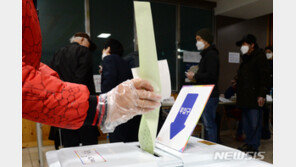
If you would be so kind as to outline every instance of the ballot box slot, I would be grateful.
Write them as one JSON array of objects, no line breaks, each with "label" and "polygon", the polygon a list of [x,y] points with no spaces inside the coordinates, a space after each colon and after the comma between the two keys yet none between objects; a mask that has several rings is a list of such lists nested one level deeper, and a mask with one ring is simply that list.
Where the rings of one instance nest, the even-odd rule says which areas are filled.
[{"label": "ballot box slot", "polygon": [[[153,156],[157,157],[161,157],[162,156],[156,153],[154,153]],[[141,148],[139,147],[141,146],[137,145],[138,148]]]}]

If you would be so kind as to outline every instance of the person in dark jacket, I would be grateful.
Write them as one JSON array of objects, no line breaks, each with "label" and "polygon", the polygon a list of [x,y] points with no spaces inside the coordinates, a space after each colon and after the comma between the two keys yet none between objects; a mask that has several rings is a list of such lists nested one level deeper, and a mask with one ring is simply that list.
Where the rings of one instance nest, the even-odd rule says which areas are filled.
[{"label": "person in dark jacket", "polygon": [[[271,110],[273,108],[268,108],[268,107],[266,104],[263,108],[263,119],[262,134],[261,139],[265,139],[266,140],[271,138],[270,125],[269,126],[270,120],[269,122]],[[270,77],[269,81],[268,90],[269,93],[272,97],[273,81],[273,50],[272,46],[267,46],[265,49],[266,58],[267,58],[269,65],[270,71],[269,75]]]},{"label": "person in dark jacket", "polygon": [[205,127],[205,139],[213,142],[217,142],[217,125],[215,121],[216,117],[216,110],[218,105],[219,99],[218,81],[219,75],[219,60],[218,51],[213,43],[213,36],[208,29],[202,29],[197,32],[196,37],[197,44],[196,42],[197,49],[202,52],[200,53],[202,57],[199,64],[199,69],[195,75],[193,72],[188,72],[186,75],[190,80],[195,79],[197,85],[205,85],[214,84],[215,86],[209,99],[203,112],[202,117],[203,122]]},{"label": "person in dark jacket", "polygon": [[[126,61],[122,58],[124,50],[122,44],[118,40],[114,39],[109,39],[104,45],[102,65],[102,77],[101,86],[102,94],[109,91],[121,83],[129,79],[133,78],[132,74],[131,69]],[[123,124],[115,128],[114,132],[109,134],[109,139],[111,143],[116,142],[129,142],[138,141],[138,132],[140,120],[141,116],[135,116],[134,118]]]},{"label": "person in dark jacket", "polygon": [[238,149],[246,152],[257,153],[260,145],[261,132],[262,124],[262,107],[264,106],[266,94],[268,93],[269,67],[264,51],[258,47],[255,35],[248,34],[235,44],[241,48],[242,56],[242,61],[239,67],[237,75],[237,104],[243,111],[242,120],[243,118],[243,130],[246,136],[245,145],[244,145]]},{"label": "person in dark jacket", "polygon": [[[53,58],[51,63],[51,67],[55,70],[63,81],[71,82],[86,85],[91,95],[95,95],[95,89],[93,77],[92,64],[92,58],[91,51],[95,50],[96,46],[90,39],[90,37],[86,33],[80,32],[75,34],[70,40],[70,45],[63,47],[56,52]],[[82,145],[89,145],[98,144],[98,138],[99,132],[97,127],[93,126],[82,126],[79,130],[61,129],[62,143],[64,147],[70,147]]]},{"label": "person in dark jacket", "polygon": [[269,91],[272,91],[273,85],[273,47],[271,46],[267,46],[265,49],[266,58],[267,58],[269,64],[270,72],[270,78],[268,87]]},{"label": "person in dark jacket", "polygon": [[[226,106],[228,105],[224,106],[224,107],[226,111],[227,116],[230,117],[234,118],[234,119],[238,120],[238,125],[236,133],[235,138],[237,141],[244,141],[243,132],[242,118],[241,113],[242,113],[241,109],[239,109],[236,105],[232,106],[233,105]],[[234,79],[231,80],[231,86],[225,91],[224,96],[226,99],[230,99],[234,96],[236,96],[237,84],[237,76],[235,76]]]}]

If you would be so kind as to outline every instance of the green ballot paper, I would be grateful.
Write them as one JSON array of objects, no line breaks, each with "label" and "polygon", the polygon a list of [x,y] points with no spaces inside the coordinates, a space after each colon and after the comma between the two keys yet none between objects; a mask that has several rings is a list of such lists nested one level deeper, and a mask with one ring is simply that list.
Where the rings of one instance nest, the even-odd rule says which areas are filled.
[{"label": "green ballot paper", "polygon": [[[139,60],[140,64],[139,69],[139,77],[147,80],[151,83],[154,88],[154,91],[159,94],[161,93],[161,88],[159,71],[156,47],[154,33],[152,16],[150,4],[149,2],[134,2],[135,18],[136,23],[136,27],[139,51]],[[143,115],[140,123],[139,132],[138,136],[139,138],[140,147],[144,150],[152,154],[154,153],[155,141],[158,123],[159,113],[159,108],[155,109],[155,110]]]}]

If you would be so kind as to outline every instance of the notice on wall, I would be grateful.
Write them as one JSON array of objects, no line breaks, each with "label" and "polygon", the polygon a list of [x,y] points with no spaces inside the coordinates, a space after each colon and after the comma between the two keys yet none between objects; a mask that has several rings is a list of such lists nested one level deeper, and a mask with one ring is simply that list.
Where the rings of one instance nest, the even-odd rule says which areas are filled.
[{"label": "notice on wall", "polygon": [[183,62],[194,63],[199,63],[201,59],[201,57],[200,52],[186,51],[184,51],[183,54]]},{"label": "notice on wall", "polygon": [[229,52],[229,61],[228,59],[229,63],[240,63],[240,53],[234,52]]}]

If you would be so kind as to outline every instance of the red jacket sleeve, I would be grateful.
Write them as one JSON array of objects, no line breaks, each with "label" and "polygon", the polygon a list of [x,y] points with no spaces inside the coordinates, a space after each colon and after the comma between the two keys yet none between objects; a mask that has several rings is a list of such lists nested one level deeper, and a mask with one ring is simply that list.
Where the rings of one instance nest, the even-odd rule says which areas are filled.
[{"label": "red jacket sleeve", "polygon": [[57,72],[52,69],[48,66],[46,64],[40,63],[39,70],[43,72],[49,74],[47,75],[55,76],[55,77],[60,79],[60,78]]},{"label": "red jacket sleeve", "polygon": [[41,32],[38,19],[34,5],[32,0],[22,0],[22,46],[23,46],[22,53],[22,114],[23,118],[49,125],[70,129],[78,129],[84,124],[97,125],[97,116],[101,114],[96,108],[97,102],[97,97],[90,97],[87,87],[83,85],[65,82],[60,80],[56,72],[40,62],[41,52]]},{"label": "red jacket sleeve", "polygon": [[22,104],[23,113],[22,111],[23,118],[42,123],[51,125],[53,126],[66,128],[71,129],[76,129],[81,127],[84,123],[87,113],[89,105],[89,92],[86,86],[82,85],[64,82],[54,76],[50,75],[46,72],[37,70],[33,67],[24,63],[23,62],[22,71],[23,74],[22,79],[22,98],[23,106]]}]

